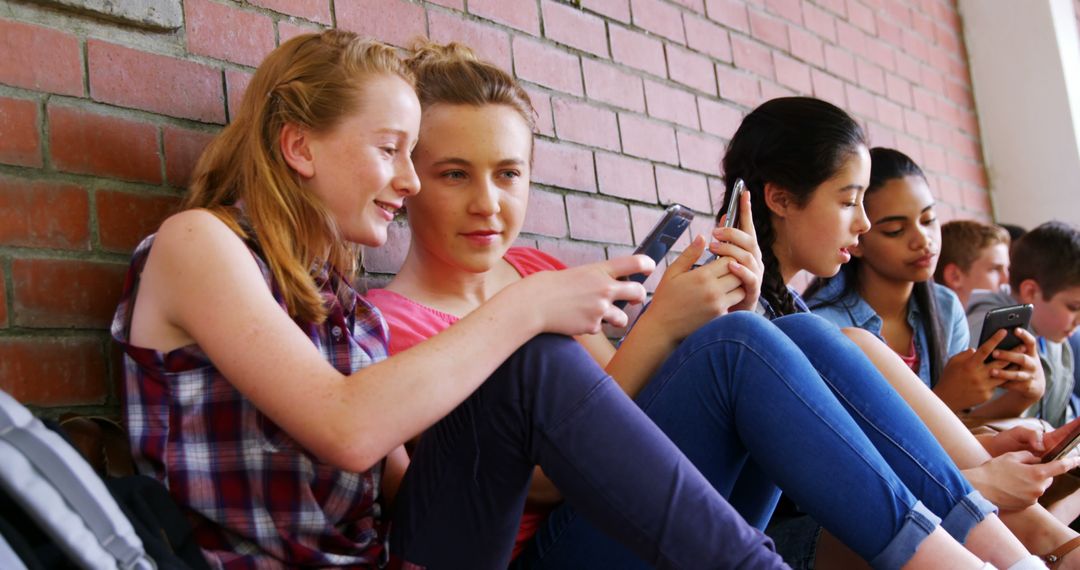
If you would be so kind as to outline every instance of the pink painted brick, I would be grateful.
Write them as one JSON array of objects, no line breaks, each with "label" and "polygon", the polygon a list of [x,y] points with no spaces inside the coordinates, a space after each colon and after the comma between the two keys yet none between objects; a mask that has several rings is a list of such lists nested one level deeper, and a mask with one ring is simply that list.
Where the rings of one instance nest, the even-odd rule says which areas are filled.
[{"label": "pink painted brick", "polygon": [[846,4],[848,19],[851,23],[863,30],[868,34],[876,34],[875,17],[873,11],[858,0],[847,0]]},{"label": "pink painted brick", "polygon": [[883,126],[877,122],[869,122],[865,124],[870,142],[871,146],[879,146],[891,148],[896,148],[894,131]]},{"label": "pink painted brick", "polygon": [[674,130],[669,126],[634,115],[625,113],[619,113],[619,121],[624,153],[630,155],[653,160],[670,164],[676,164],[678,160],[677,145]]},{"label": "pink painted brick", "polygon": [[657,203],[657,192],[652,164],[647,161],[632,158],[617,154],[597,152],[595,156],[597,173],[600,193],[636,201],[650,203]]},{"label": "pink painted brick", "polygon": [[716,69],[720,94],[725,99],[750,107],[756,106],[761,100],[761,94],[759,82],[754,76],[720,64]]},{"label": "pink painted brick", "polygon": [[523,232],[560,238],[568,235],[568,227],[566,217],[566,211],[563,195],[534,188],[530,190],[526,217],[522,228]]},{"label": "pink painted brick", "polygon": [[573,267],[606,260],[605,248],[600,245],[581,242],[541,240],[538,244],[538,249],[555,257],[569,267]]},{"label": "pink painted brick", "polygon": [[632,20],[633,24],[648,31],[682,44],[686,42],[681,13],[676,7],[661,0],[631,0]]},{"label": "pink painted brick", "polygon": [[765,0],[765,5],[768,11],[779,16],[784,19],[797,25],[802,25],[802,14],[801,5],[804,3],[800,0]]},{"label": "pink painted brick", "polygon": [[658,192],[661,203],[677,202],[697,211],[708,212],[712,210],[712,206],[706,177],[701,174],[687,172],[679,169],[657,165],[656,173]]},{"label": "pink painted brick", "polygon": [[834,14],[842,17],[846,17],[846,13],[845,0],[819,0],[817,3]]},{"label": "pink painted brick", "polygon": [[844,49],[830,45],[825,45],[825,51],[826,69],[832,73],[851,82],[857,82],[857,73],[854,58],[851,53]]},{"label": "pink painted brick", "polygon": [[812,86],[809,66],[796,60],[776,52],[774,57],[777,81],[782,84],[793,89],[798,92],[807,93],[811,92]]},{"label": "pink painted brick", "polygon": [[923,65],[921,69],[922,80],[921,81],[922,86],[931,91],[939,93],[945,92],[946,88],[945,78],[943,74],[937,70],[929,66]]},{"label": "pink painted brick", "polygon": [[929,129],[926,117],[919,112],[908,109],[904,109],[904,122],[906,131],[914,137],[925,140],[929,135]]},{"label": "pink painted brick", "polygon": [[532,175],[533,182],[551,186],[591,192],[596,192],[596,180],[591,151],[577,147],[537,139],[534,148],[534,164]]},{"label": "pink painted brick", "polygon": [[938,27],[934,42],[953,53],[958,53],[962,48],[962,41],[961,41],[958,30],[945,29]]},{"label": "pink painted brick", "polygon": [[692,11],[697,13],[704,14],[705,10],[704,4],[704,0],[673,0],[677,3]]},{"label": "pink painted brick", "polygon": [[762,101],[766,101],[772,99],[782,97],[788,97],[797,95],[798,93],[789,88],[770,81],[762,81],[761,85],[762,93]]},{"label": "pink painted brick", "polygon": [[966,82],[961,83],[950,79],[945,82],[945,94],[949,100],[956,104],[966,108],[970,108],[974,106],[973,98],[970,88],[970,84]]},{"label": "pink painted brick", "polygon": [[476,15],[528,33],[534,36],[540,36],[540,21],[536,0],[471,0],[468,4],[469,12]]},{"label": "pink painted brick", "polygon": [[319,23],[328,25],[332,22],[331,17],[330,4],[328,0],[249,0],[251,4],[273,10],[282,13]]},{"label": "pink painted brick", "polygon": [[596,60],[585,58],[582,62],[585,84],[585,90],[588,97],[623,108],[640,112],[645,112],[645,103],[643,86],[640,77],[627,73],[609,64]]},{"label": "pink painted brick", "polygon": [[836,27],[835,29],[836,18],[827,12],[811,4],[805,4],[803,7],[803,13],[805,28],[827,41],[832,42],[836,42]]},{"label": "pink painted brick", "polygon": [[671,79],[677,82],[714,96],[717,94],[716,80],[712,61],[706,57],[697,54],[675,45],[669,43],[666,47],[668,60],[669,74]]},{"label": "pink painted brick", "polygon": [[624,23],[630,23],[631,17],[629,0],[581,0],[580,5],[584,8]]},{"label": "pink painted brick", "polygon": [[914,108],[928,116],[937,116],[937,97],[933,94],[920,86],[916,86],[912,89]]},{"label": "pink painted brick", "polygon": [[889,71],[895,71],[896,67],[896,47],[879,39],[869,38],[865,44],[865,51],[861,55],[882,68]]},{"label": "pink painted brick", "polygon": [[544,24],[544,33],[546,37],[554,41],[603,57],[608,57],[607,35],[604,21],[598,17],[588,14],[577,8],[547,0],[543,0],[541,7]]},{"label": "pink painted brick", "polygon": [[837,21],[837,43],[846,49],[856,54],[860,54],[864,53],[868,38],[866,33],[844,21]]},{"label": "pink painted brick", "polygon": [[43,163],[38,105],[38,101],[0,97],[0,134],[0,163],[34,167],[41,167]]},{"label": "pink painted brick", "polygon": [[898,24],[902,28],[910,28],[912,24],[911,9],[907,4],[905,0],[882,0],[887,17]]},{"label": "pink painted brick", "polygon": [[552,104],[556,133],[560,139],[614,151],[620,150],[619,133],[615,112],[582,102],[558,98],[553,98]]},{"label": "pink painted brick", "polygon": [[338,27],[380,40],[396,46],[406,47],[416,38],[426,35],[425,11],[423,7],[404,0],[354,0],[335,4]]},{"label": "pink painted brick", "polygon": [[824,44],[821,39],[806,30],[793,26],[789,26],[789,39],[791,46],[791,54],[797,58],[802,60],[816,67],[821,68],[825,68],[824,49]]},{"label": "pink painted brick", "polygon": [[225,72],[227,96],[228,110],[230,120],[235,117],[239,110],[248,85],[253,77],[253,74],[241,71],[227,70]]},{"label": "pink painted brick", "polygon": [[699,123],[696,104],[694,95],[686,91],[669,87],[653,81],[645,80],[645,90],[646,102],[649,116],[656,118],[673,122],[695,129],[699,127]]},{"label": "pink painted brick", "polygon": [[147,123],[98,114],[91,111],[54,104],[50,104],[47,111],[49,130],[50,150],[53,165],[61,171],[102,176],[158,184],[161,180],[161,159],[158,149],[157,127]]},{"label": "pink painted brick", "polygon": [[633,241],[629,213],[626,204],[576,195],[567,195],[566,202],[571,238],[593,241],[631,245]]},{"label": "pink painted brick", "polygon": [[732,54],[729,35],[727,30],[705,19],[690,15],[684,15],[684,22],[687,38],[687,45],[691,48],[709,55],[714,59],[730,63],[732,59]]},{"label": "pink painted brick", "polygon": [[912,96],[911,85],[906,80],[888,72],[886,75],[886,93],[889,98],[906,107],[912,106]]},{"label": "pink painted brick", "polygon": [[877,115],[878,119],[885,125],[898,131],[904,130],[904,120],[902,108],[898,105],[882,97],[876,97]]},{"label": "pink painted brick", "polygon": [[873,92],[880,94],[886,93],[884,74],[882,69],[861,58],[856,58],[856,62],[858,81],[861,86]]},{"label": "pink painted brick", "polygon": [[465,11],[464,0],[427,0],[429,4],[436,4],[448,8],[454,9],[460,11]]},{"label": "pink painted brick", "polygon": [[924,140],[923,145],[923,163],[921,166],[925,169],[931,171],[943,171],[947,168],[947,164],[944,151],[941,147],[928,141]]},{"label": "pink painted brick", "polygon": [[645,71],[654,75],[662,77],[666,77],[666,63],[662,42],[656,39],[638,32],[608,24],[612,56],[616,62]]},{"label": "pink painted brick", "polygon": [[278,29],[279,45],[297,36],[310,33],[319,33],[323,28],[313,24],[297,24],[286,20],[278,21]]},{"label": "pink painted brick", "polygon": [[733,59],[736,67],[750,71],[769,79],[774,77],[772,54],[768,48],[746,37],[736,35],[731,37],[733,50]]},{"label": "pink painted brick", "polygon": [[897,74],[914,83],[921,83],[921,66],[919,62],[910,56],[902,53],[897,52],[895,56],[897,63]]},{"label": "pink painted brick", "polygon": [[494,64],[506,71],[512,71],[510,37],[508,33],[491,25],[487,25],[468,20],[439,10],[428,10],[428,19],[431,40],[442,43],[457,41],[463,43],[473,49],[481,58]]},{"label": "pink painted brick", "polygon": [[523,36],[515,36],[513,40],[513,55],[515,71],[518,78],[578,96],[583,95],[583,90],[579,60],[577,56],[569,54],[554,47]]},{"label": "pink painted brick", "polygon": [[749,19],[751,31],[751,37],[785,51],[789,49],[787,33],[787,26],[783,21],[755,10],[751,9],[749,12]]},{"label": "pink painted brick", "polygon": [[877,113],[876,108],[875,96],[867,91],[850,84],[845,84],[845,93],[848,104],[847,110],[865,119],[875,118]]},{"label": "pink painted brick", "polygon": [[0,19],[0,67],[0,83],[37,91],[41,91],[79,97],[83,95],[83,69],[80,42],[74,35],[43,27],[8,20]]},{"label": "pink painted brick", "polygon": [[195,164],[205,148],[216,134],[166,125],[163,129],[163,137],[167,183],[177,187],[186,187]]},{"label": "pink painted brick", "polygon": [[[699,97],[698,101],[702,124],[702,129],[707,132],[724,138],[729,139],[733,136],[743,117],[743,112],[737,108],[728,104]],[[680,144],[680,154],[682,148]]]},{"label": "pink painted brick", "polygon": [[90,95],[95,100],[123,107],[134,108],[171,116],[212,123],[225,123],[225,109],[220,70],[199,63],[148,53],[92,39],[87,41]]},{"label": "pink painted brick", "polygon": [[943,122],[935,120],[928,120],[931,135],[930,140],[949,148],[949,143],[952,139],[954,129],[949,125]]},{"label": "pink painted brick", "polygon": [[536,112],[535,121],[536,132],[543,135],[553,137],[555,136],[553,112],[551,106],[551,97],[546,93],[535,89],[525,88],[528,93],[533,107]]},{"label": "pink painted brick", "polygon": [[846,99],[843,81],[818,69],[811,69],[812,94],[816,97],[828,101],[842,108],[846,108]]},{"label": "pink painted brick", "polygon": [[904,51],[919,61],[925,61],[929,60],[930,56],[927,40],[913,30],[907,29],[902,29],[902,44]]},{"label": "pink painted brick", "polygon": [[902,31],[900,27],[896,22],[891,20],[886,15],[878,13],[876,18],[878,31],[877,35],[879,39],[892,46],[899,47],[902,41]]},{"label": "pink painted brick", "polygon": [[[723,142],[717,138],[686,131],[677,131],[677,139],[679,148],[680,166],[687,169],[710,174],[714,174],[720,171],[720,162],[725,149]],[[727,130],[726,134],[716,133],[729,140],[738,124],[733,125],[729,124],[725,127],[716,127],[716,131]],[[741,113],[731,108],[731,112],[737,114],[741,119]]]},{"label": "pink painted brick", "polygon": [[207,0],[187,0],[184,4],[187,44],[188,50],[192,53],[256,67],[275,46],[275,37],[272,20],[267,16],[250,11],[242,10]]},{"label": "pink painted brick", "polygon": [[747,34],[750,30],[746,2],[737,0],[706,0],[706,13],[708,18],[730,28]]}]

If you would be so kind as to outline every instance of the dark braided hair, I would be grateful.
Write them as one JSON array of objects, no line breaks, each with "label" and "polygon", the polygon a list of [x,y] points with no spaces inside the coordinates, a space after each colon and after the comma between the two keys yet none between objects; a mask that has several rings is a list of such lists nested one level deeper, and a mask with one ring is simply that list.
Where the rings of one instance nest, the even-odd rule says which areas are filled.
[{"label": "dark braided hair", "polygon": [[[931,386],[936,385],[943,371],[947,350],[944,343],[945,337],[939,315],[940,311],[933,288],[935,281],[931,280],[914,283],[913,296],[916,302],[927,339],[931,380]],[[880,189],[891,180],[914,176],[927,180],[924,172],[911,158],[899,151],[887,148],[877,147],[870,150],[871,160],[871,174],[864,200]],[[854,257],[841,268],[845,287],[837,296],[814,303],[811,307],[833,305],[858,295],[859,285],[859,272],[862,262],[858,257]],[[806,297],[811,298],[834,278],[816,278],[805,292]]]},{"label": "dark braided hair", "polygon": [[865,132],[852,117],[839,108],[825,101],[808,97],[785,97],[767,101],[746,116],[729,143],[722,161],[725,195],[723,203],[727,205],[731,198],[731,190],[737,177],[743,179],[754,203],[753,218],[764,264],[762,296],[778,316],[798,312],[793,299],[784,281],[779,261],[773,250],[776,237],[768,208],[764,206],[764,190],[766,183],[772,183],[789,192],[798,207],[805,206],[816,188],[837,173],[847,159],[858,151],[860,146],[868,146]]}]

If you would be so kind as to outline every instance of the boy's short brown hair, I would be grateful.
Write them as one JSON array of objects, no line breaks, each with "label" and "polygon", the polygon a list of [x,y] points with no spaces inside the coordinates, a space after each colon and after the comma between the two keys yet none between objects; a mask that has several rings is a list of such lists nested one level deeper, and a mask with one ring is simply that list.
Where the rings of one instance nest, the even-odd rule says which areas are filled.
[{"label": "boy's short brown hair", "polygon": [[1043,224],[1025,234],[1017,242],[1011,251],[1010,284],[1014,292],[1019,291],[1020,284],[1027,279],[1035,281],[1039,285],[1043,299],[1049,299],[1062,290],[1080,285],[1080,232],[1074,227],[1063,222],[1052,221]]},{"label": "boy's short brown hair", "polygon": [[936,281],[943,283],[944,270],[949,263],[954,264],[966,273],[985,248],[1001,243],[1009,247],[1010,239],[1008,232],[1004,229],[996,225],[986,224],[971,220],[955,220],[944,224],[941,228],[941,236],[942,242],[939,258],[934,277]]}]

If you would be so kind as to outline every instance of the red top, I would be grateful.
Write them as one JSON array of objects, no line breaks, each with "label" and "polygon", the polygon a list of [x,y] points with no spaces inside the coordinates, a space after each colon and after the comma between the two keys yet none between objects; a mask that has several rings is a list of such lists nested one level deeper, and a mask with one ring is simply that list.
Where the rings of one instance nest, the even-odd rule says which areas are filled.
[{"label": "red top", "polygon": [[[366,295],[366,299],[380,310],[390,329],[389,351],[391,355],[407,349],[444,330],[458,320],[456,316],[425,306],[397,293],[382,289],[372,289]],[[551,256],[533,248],[515,247],[508,250],[504,258],[523,277],[543,270],[561,270],[567,266]],[[539,506],[526,504],[522,517],[512,556],[516,558],[538,529],[541,523],[551,510],[551,506]]]},{"label": "red top", "polygon": [[913,334],[907,355],[897,353],[908,367],[911,368],[918,376],[920,367],[920,361],[918,352],[915,345],[915,339]]}]

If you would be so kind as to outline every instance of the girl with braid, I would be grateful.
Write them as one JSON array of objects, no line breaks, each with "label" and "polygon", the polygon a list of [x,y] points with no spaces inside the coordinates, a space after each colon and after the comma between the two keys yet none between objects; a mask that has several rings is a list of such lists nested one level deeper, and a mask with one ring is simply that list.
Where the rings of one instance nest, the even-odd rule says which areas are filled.
[{"label": "girl with braid", "polygon": [[[753,204],[752,216],[764,268],[758,312],[778,321],[808,311],[805,301],[787,285],[802,270],[822,278],[836,275],[871,226],[863,210],[863,198],[871,179],[870,154],[863,129],[845,112],[826,102],[805,96],[769,100],[746,116],[732,138],[722,162],[728,196],[737,179],[742,179]],[[1048,554],[1060,546],[1066,551],[1080,544],[1076,534],[1035,503],[1054,477],[1078,465],[1074,458],[1033,466],[1028,451],[1052,447],[1056,436],[1051,432],[1040,442],[1030,430],[1010,430],[983,444],[976,440],[948,407],[914,373],[899,356],[869,332],[855,328],[842,330],[878,369],[872,377],[850,378],[832,374],[838,361],[862,357],[836,351],[808,351],[806,355],[849,409],[853,404],[853,387],[862,382],[888,381],[937,439],[974,486],[1002,509],[1002,519],[1035,553]],[[768,528],[785,560],[796,567],[847,565],[854,563],[844,547],[786,500]],[[1066,566],[1080,565],[1080,556],[1062,557],[1059,549],[1053,559]],[[870,409],[868,419],[891,413],[881,409]]]},{"label": "girl with braid", "polygon": [[[802,313],[771,322],[745,309],[755,306],[760,262],[752,220],[747,215],[739,227],[716,230],[711,244],[700,236],[667,268],[652,304],[617,350],[601,335],[578,335],[578,339],[652,421],[661,428],[741,515],[760,528],[771,515],[779,486],[792,495],[865,560],[879,568],[969,566],[974,561],[930,558],[937,542],[963,542],[970,551],[1004,568],[1033,561],[993,512],[994,508],[973,491],[927,430],[863,358],[846,359],[824,375],[864,379],[850,388],[856,402],[846,410],[805,355],[809,352],[852,352],[856,350],[839,331],[818,317]],[[559,261],[532,248],[514,247],[524,220],[531,168],[533,113],[527,94],[503,70],[479,61],[462,46],[420,45],[411,58],[423,110],[419,139],[413,158],[423,191],[405,199],[413,239],[404,264],[388,288],[367,293],[391,325],[391,351],[404,356],[423,349],[511,287],[540,275],[567,271]],[[639,568],[646,565],[583,519],[541,468],[534,473],[514,564],[521,568]],[[691,269],[706,248],[723,257],[703,267]],[[418,448],[441,445],[439,438],[423,435]]]}]

